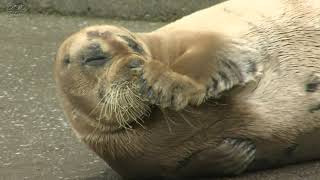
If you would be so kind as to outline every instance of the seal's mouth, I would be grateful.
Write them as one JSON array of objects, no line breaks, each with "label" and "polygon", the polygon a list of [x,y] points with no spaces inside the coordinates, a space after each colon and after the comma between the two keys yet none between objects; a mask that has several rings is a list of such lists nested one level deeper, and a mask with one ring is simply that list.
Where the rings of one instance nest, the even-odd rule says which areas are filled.
[{"label": "seal's mouth", "polygon": [[140,96],[134,83],[126,81],[122,82],[117,82],[106,88],[103,86],[100,87],[98,91],[98,102],[97,106],[99,110],[98,114],[98,121],[104,120],[109,121],[114,121],[118,124],[119,128],[131,129],[134,126],[131,124],[137,124],[143,127],[144,117],[149,116],[151,110],[149,103]]}]

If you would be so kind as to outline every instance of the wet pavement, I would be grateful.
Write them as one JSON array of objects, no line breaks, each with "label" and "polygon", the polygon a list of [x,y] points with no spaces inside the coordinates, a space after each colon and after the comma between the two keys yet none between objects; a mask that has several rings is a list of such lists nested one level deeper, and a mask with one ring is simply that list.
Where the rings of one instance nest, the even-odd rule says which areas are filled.
[{"label": "wet pavement", "polygon": [[[96,24],[114,24],[123,26],[135,31],[148,31],[160,27],[164,23],[129,22],[87,18],[52,16],[28,15],[14,16],[0,13],[0,180],[56,180],[79,179],[88,180],[119,179],[117,175],[101,160],[94,154],[87,149],[85,145],[78,141],[72,132],[58,104],[55,92],[55,86],[52,73],[52,64],[57,48],[64,38],[83,27]],[[248,174],[237,178],[225,178],[231,180],[259,179],[263,180],[288,179],[320,179],[320,163],[315,162],[278,169]]]}]

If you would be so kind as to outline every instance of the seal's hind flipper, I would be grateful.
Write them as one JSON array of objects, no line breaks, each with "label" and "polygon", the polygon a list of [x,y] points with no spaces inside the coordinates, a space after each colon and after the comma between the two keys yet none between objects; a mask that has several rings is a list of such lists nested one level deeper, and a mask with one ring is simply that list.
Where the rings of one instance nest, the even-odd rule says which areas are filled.
[{"label": "seal's hind flipper", "polygon": [[[191,176],[206,175],[210,176],[231,175],[236,175],[241,173],[245,171],[255,158],[256,149],[254,143],[249,140],[237,139],[229,138],[222,141],[220,145],[215,148],[210,148],[203,150],[197,152],[190,155],[190,156],[179,162],[180,166],[178,170],[182,176]],[[193,172],[191,175],[190,172]]]},{"label": "seal's hind flipper", "polygon": [[216,158],[212,161],[214,161],[216,165],[215,168],[216,174],[232,175],[236,175],[241,173],[246,170],[246,169],[251,163],[254,159],[256,150],[255,146],[251,141],[247,140],[233,139],[229,138],[224,140],[222,144],[216,149],[215,148],[216,154]]}]

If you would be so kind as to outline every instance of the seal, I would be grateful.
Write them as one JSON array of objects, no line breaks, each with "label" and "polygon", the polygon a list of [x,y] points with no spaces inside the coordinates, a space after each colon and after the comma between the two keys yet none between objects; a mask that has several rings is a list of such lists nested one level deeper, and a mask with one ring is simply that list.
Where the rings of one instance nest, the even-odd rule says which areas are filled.
[{"label": "seal", "polygon": [[67,38],[59,48],[54,65],[58,93],[64,110],[76,135],[124,178],[152,178],[197,177],[235,175],[248,171],[282,166],[282,165],[320,158],[320,145],[318,140],[320,134],[320,3],[316,0],[231,0],[206,9],[202,10],[148,33],[133,33],[121,27],[105,25],[87,27]]}]

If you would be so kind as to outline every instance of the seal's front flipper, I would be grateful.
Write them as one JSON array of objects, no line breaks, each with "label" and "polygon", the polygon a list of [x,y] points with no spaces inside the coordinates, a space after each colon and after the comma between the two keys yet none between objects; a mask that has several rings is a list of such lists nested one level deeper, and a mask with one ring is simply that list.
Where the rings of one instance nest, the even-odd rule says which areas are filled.
[{"label": "seal's front flipper", "polygon": [[[241,173],[245,171],[255,158],[256,149],[254,144],[249,140],[236,139],[228,138],[223,141],[218,147],[206,149],[192,154],[190,156],[179,162],[180,165],[179,170],[183,176],[189,176],[206,175],[210,176],[229,175],[236,175]],[[192,173],[191,175],[189,172],[196,172],[196,174]]]},{"label": "seal's front flipper", "polygon": [[184,108],[191,103],[192,104],[197,105],[201,104],[204,100],[206,93],[206,87],[202,84],[195,81],[187,76],[177,73],[173,71],[165,64],[156,60],[143,62],[134,59],[128,62],[128,67],[131,71],[133,75],[137,76],[134,88],[144,101],[149,101],[151,104],[156,105],[162,108],[169,108],[178,111]]}]

